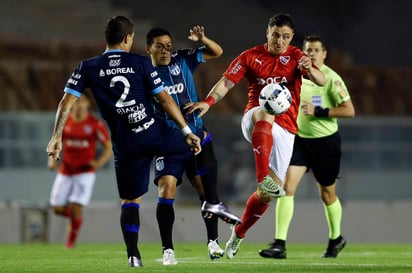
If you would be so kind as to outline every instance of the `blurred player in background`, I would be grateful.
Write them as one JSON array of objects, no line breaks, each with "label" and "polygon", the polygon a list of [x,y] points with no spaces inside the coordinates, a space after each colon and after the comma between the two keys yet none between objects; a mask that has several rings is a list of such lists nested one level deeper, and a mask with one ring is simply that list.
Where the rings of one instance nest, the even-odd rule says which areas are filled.
[{"label": "blurred player in background", "polygon": [[[140,204],[143,196],[148,190],[151,164],[155,156],[162,154],[171,158],[166,167],[175,168],[177,177],[181,178],[183,171],[182,163],[201,151],[200,140],[190,129],[175,102],[166,91],[158,74],[147,57],[130,53],[134,38],[133,23],[127,18],[123,16],[116,16],[108,19],[105,30],[106,48],[104,53],[81,62],[66,83],[63,96],[57,110],[54,129],[47,148],[48,155],[54,159],[59,159],[62,146],[62,132],[73,103],[80,97],[86,88],[90,88],[103,118],[107,123],[110,130],[113,147],[117,185],[121,203],[121,211],[120,222],[127,253],[129,267],[143,267],[141,256],[138,246],[138,238],[140,226]],[[179,129],[169,127],[166,122],[155,115],[152,102],[154,95],[167,113],[178,125]]]},{"label": "blurred player in background", "polygon": [[341,154],[341,140],[338,128],[337,118],[350,118],[355,116],[355,110],[344,82],[338,74],[324,63],[327,53],[325,42],[319,36],[308,36],[304,38],[303,50],[320,69],[325,75],[327,82],[325,86],[319,86],[304,78],[301,89],[301,102],[298,117],[298,133],[295,139],[292,157],[286,176],[284,187],[286,192],[285,196],[278,199],[276,210],[276,230],[275,239],[268,249],[264,249],[259,252],[262,257],[282,259],[287,257],[286,250],[286,243],[288,228],[293,216],[294,208],[294,196],[299,183],[305,173],[311,169],[317,181],[320,195],[324,206],[325,214],[329,229],[329,240],[327,248],[322,257],[334,259],[346,244],[346,240],[342,237],[341,232],[342,206],[336,194],[336,184],[339,174]]},{"label": "blurred player in background", "polygon": [[[300,88],[303,75],[320,85],[325,85],[325,79],[323,73],[315,67],[309,57],[298,48],[290,45],[294,34],[294,23],[289,14],[276,14],[270,18],[266,31],[267,43],[255,47],[245,51],[235,58],[224,73],[222,78],[217,82],[203,102],[196,103],[190,106],[190,112],[200,109],[200,116],[204,115],[215,102],[219,101],[242,79],[246,77],[248,84],[248,100],[242,120],[242,129],[244,137],[251,142],[255,158],[257,189],[249,198],[242,216],[242,223],[233,227],[231,236],[226,245],[226,255],[230,260],[238,251],[241,243],[247,232],[265,212],[272,199],[286,194],[280,186],[283,182],[292,151],[294,137],[297,131],[296,117],[298,112]],[[259,105],[259,93],[265,85],[273,82],[282,83],[290,90],[292,97],[292,104],[288,111],[275,117],[266,113]]]},{"label": "blurred player in background", "polygon": [[[112,147],[109,134],[103,122],[89,112],[90,100],[85,94],[73,104],[71,113],[63,129],[63,157],[60,166],[58,167],[57,161],[49,157],[48,164],[48,168],[58,171],[51,190],[50,203],[54,212],[58,215],[66,217],[70,219],[69,230],[65,247],[70,248],[74,247],[83,221],[83,207],[88,205],[92,195],[96,176],[96,170],[100,168],[106,164],[112,155]],[[99,156],[96,158],[96,152],[98,147],[97,143],[101,143],[103,148]]]},{"label": "blurred player in background", "polygon": [[[207,233],[207,246],[210,259],[220,258],[224,252],[218,245],[218,216],[230,223],[240,223],[240,218],[230,213],[225,205],[221,203],[217,191],[217,164],[214,152],[212,136],[207,130],[203,119],[195,114],[187,114],[183,106],[189,102],[195,102],[199,101],[198,93],[196,87],[193,74],[196,68],[203,62],[220,57],[223,51],[220,45],[206,36],[202,26],[194,26],[189,33],[188,39],[195,42],[201,42],[204,46],[194,49],[185,49],[172,52],[172,36],[168,30],[157,27],[151,29],[146,36],[146,51],[150,55],[152,63],[162,80],[164,85],[169,93],[177,103],[191,129],[201,140],[202,152],[197,155],[185,164],[185,171],[188,178],[197,191],[202,205],[203,213],[211,212],[210,217],[204,217]],[[161,156],[156,159],[155,170],[155,183],[158,187],[159,195],[157,209],[157,218],[161,235],[163,251],[163,263],[167,265],[176,264],[173,247],[172,234],[174,219],[174,210],[173,206],[176,188],[182,181],[171,175],[170,170],[163,168],[166,157]],[[157,107],[158,113],[169,121],[170,126],[177,126],[161,108]]]}]

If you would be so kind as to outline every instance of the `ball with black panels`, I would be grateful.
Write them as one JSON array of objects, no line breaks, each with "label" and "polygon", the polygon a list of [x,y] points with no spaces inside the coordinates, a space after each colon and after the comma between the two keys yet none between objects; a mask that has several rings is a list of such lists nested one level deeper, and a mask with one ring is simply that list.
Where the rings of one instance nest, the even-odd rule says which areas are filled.
[{"label": "ball with black panels", "polygon": [[265,112],[271,115],[280,115],[288,110],[292,102],[292,98],[291,94],[289,90],[285,85],[278,83],[270,83],[263,87],[259,95],[259,103],[261,107],[265,110]]}]

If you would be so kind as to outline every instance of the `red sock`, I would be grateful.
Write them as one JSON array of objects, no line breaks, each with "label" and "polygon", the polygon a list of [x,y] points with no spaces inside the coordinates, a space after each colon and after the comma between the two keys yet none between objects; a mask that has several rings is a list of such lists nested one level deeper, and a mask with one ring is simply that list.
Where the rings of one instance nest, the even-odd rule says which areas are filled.
[{"label": "red sock", "polygon": [[82,217],[77,217],[79,218],[71,218],[70,223],[70,228],[67,240],[66,246],[69,248],[73,247],[76,242],[78,236],[82,223]]},{"label": "red sock", "polygon": [[263,203],[258,197],[256,193],[257,192],[253,192],[246,203],[246,207],[243,213],[242,218],[242,223],[236,226],[236,227],[235,231],[237,236],[241,238],[244,238],[246,233],[250,228],[252,226],[258,221],[269,206],[269,203]]},{"label": "red sock", "polygon": [[269,174],[269,159],[271,151],[273,145],[272,128],[272,124],[266,121],[257,121],[252,132],[252,145],[254,153],[255,159],[256,171],[256,175],[258,183],[262,181],[265,176]]}]

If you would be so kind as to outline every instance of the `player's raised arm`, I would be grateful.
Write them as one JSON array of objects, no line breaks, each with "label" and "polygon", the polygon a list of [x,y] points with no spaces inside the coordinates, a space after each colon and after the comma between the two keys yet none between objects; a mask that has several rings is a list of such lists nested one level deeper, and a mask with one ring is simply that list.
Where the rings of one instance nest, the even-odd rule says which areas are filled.
[{"label": "player's raised arm", "polygon": [[201,117],[206,114],[206,113],[212,105],[219,101],[223,99],[224,96],[228,93],[230,89],[234,87],[235,85],[234,83],[223,76],[213,87],[207,96],[203,101],[194,103],[190,103],[186,104],[184,108],[188,109],[188,113],[192,113],[197,110],[200,110],[199,115],[199,117]]},{"label": "player's raised arm", "polygon": [[205,35],[204,27],[202,26],[194,26],[190,31],[188,38],[189,40],[193,41],[197,41],[201,42],[204,46],[204,48],[202,52],[202,56],[205,62],[206,61],[212,59],[218,58],[219,57],[223,54],[223,50],[221,46],[216,42]]},{"label": "player's raised arm", "polygon": [[299,61],[299,68],[303,70],[306,70],[307,74],[307,75],[311,81],[320,86],[324,86],[327,82],[325,76],[322,71],[321,71],[315,66],[314,65],[311,60],[308,56],[303,56]]}]

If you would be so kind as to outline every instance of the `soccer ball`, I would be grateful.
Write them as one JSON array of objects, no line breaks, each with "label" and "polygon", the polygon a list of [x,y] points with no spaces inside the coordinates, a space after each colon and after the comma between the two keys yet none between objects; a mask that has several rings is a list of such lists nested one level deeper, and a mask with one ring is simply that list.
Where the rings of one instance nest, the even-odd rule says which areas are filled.
[{"label": "soccer ball", "polygon": [[286,112],[289,108],[292,102],[292,98],[289,89],[285,85],[277,83],[271,83],[264,86],[260,93],[259,98],[259,104],[268,114],[273,115],[278,115]]}]

